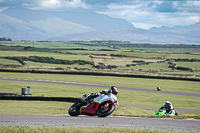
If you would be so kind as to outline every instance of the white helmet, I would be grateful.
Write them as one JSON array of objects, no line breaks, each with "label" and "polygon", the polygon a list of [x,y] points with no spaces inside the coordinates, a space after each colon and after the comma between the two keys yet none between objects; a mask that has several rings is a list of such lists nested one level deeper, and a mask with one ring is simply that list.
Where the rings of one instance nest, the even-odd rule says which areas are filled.
[{"label": "white helmet", "polygon": [[169,107],[173,105],[172,104],[170,101],[166,101],[165,104],[165,106]]}]

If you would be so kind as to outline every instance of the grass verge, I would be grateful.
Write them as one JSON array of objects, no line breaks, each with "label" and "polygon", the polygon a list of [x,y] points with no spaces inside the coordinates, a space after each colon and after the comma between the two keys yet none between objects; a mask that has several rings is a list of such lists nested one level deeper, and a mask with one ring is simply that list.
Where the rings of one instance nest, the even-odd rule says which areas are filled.
[{"label": "grass verge", "polygon": [[193,93],[199,93],[200,95],[200,88],[199,90],[200,82],[194,81],[185,81],[177,80],[157,79],[138,78],[124,77],[104,76],[80,75],[64,74],[39,74],[33,73],[35,74],[29,73],[14,73],[4,72],[0,72],[0,77],[14,78],[31,79],[46,80],[70,82],[74,82],[92,84],[106,85],[113,86],[111,85],[119,86],[137,88],[153,89],[155,90],[158,86],[161,87],[161,90],[170,91],[184,92]]},{"label": "grass verge", "polygon": [[193,131],[180,131],[160,130],[153,130],[135,129],[131,129],[125,128],[127,129],[119,128],[114,128],[96,127],[61,127],[31,127],[13,126],[0,126],[0,132],[3,133],[26,133],[24,132],[31,133],[57,133],[77,133],[123,133],[121,132],[130,133],[197,133]]}]

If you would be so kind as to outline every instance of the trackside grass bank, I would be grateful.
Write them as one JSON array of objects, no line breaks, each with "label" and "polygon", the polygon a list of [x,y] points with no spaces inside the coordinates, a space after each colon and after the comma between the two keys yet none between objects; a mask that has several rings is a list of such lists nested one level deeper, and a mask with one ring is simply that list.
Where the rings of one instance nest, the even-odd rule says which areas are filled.
[{"label": "trackside grass bank", "polygon": [[155,90],[158,86],[161,87],[162,90],[169,91],[185,92],[190,93],[200,93],[200,82],[198,81],[187,81],[177,80],[159,79],[141,78],[125,77],[105,76],[84,75],[62,74],[46,74],[26,73],[16,73],[4,72],[0,72],[0,77],[11,78],[29,79],[46,80],[56,81],[73,82],[91,84],[103,85],[107,85],[112,86],[112,85],[126,87],[138,88],[153,89]]},{"label": "trackside grass bank", "polygon": [[[186,109],[190,109],[199,110],[200,98],[198,97],[184,96],[180,95],[164,94],[148,92],[133,91],[127,90],[119,90],[118,99],[120,104],[135,105],[147,106],[156,107],[161,107],[164,103],[165,101],[170,100],[173,104],[175,108]],[[16,93],[16,92],[20,93],[22,87],[31,86],[33,89],[33,96],[57,97],[68,97],[81,98],[83,94],[88,93],[95,93],[93,92],[99,93],[100,90],[108,89],[110,88],[99,88],[89,87],[79,86],[65,85],[51,84],[39,83],[8,81],[0,81],[1,92],[4,93]]]},{"label": "trackside grass bank", "polygon": [[[200,93],[199,88],[200,82],[188,81],[152,79],[132,78],[127,78],[108,76],[100,76],[78,75],[70,75],[48,74],[42,74],[20,73],[0,73],[2,77],[13,78],[46,80],[57,81],[72,82],[102,85],[107,85],[109,86],[114,85],[119,86],[119,91],[118,98],[120,106],[114,111],[112,115],[125,116],[146,116],[150,117],[155,115],[156,108],[161,107],[168,99],[172,102],[174,107],[180,109],[184,109],[199,110],[200,101],[199,97],[184,96],[180,95],[164,94],[156,93],[125,90],[120,89],[120,86],[136,88],[141,88],[156,89],[157,86],[160,86],[162,90],[174,91],[194,93]],[[64,85],[56,84],[39,83],[29,82],[10,81],[6,81],[0,80],[0,93],[16,93],[21,94],[21,88],[29,86],[33,88],[33,96],[56,97],[70,97],[79,98],[85,93],[97,93],[101,90],[110,88],[100,88],[81,86]],[[20,115],[23,114],[32,115],[36,114],[59,115],[68,115],[67,111],[69,107],[72,103],[55,102],[33,101],[6,101],[0,100],[0,107],[4,107],[0,111],[1,114],[16,114]],[[134,105],[156,107],[155,109],[140,108],[124,106],[125,105]],[[183,114],[189,116],[199,116],[199,113],[189,112],[182,112],[178,111],[178,113]]]},{"label": "trackside grass bank", "polygon": [[3,133],[123,133],[121,132],[126,133],[196,133],[198,132],[190,131],[179,131],[161,130],[152,130],[134,129],[127,129],[120,128],[122,129],[117,128],[113,128],[97,127],[86,127],[88,128],[82,127],[31,127],[13,126],[0,126],[0,132]]}]

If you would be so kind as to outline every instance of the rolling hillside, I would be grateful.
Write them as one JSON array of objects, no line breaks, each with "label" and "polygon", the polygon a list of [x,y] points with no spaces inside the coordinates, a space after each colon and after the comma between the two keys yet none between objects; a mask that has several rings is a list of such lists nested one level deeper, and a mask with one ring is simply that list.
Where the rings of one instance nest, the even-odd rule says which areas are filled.
[{"label": "rolling hillside", "polygon": [[200,23],[188,26],[163,27],[159,28],[151,28],[150,30],[146,30],[135,28],[132,24],[127,21],[122,19],[112,18],[106,15],[96,13],[92,12],[70,11],[62,11],[58,12],[33,10],[24,8],[8,8],[1,13],[0,24],[0,28],[2,32],[0,33],[0,37],[8,37],[14,40],[20,40],[24,39],[35,40],[61,41],[81,41],[102,40],[106,40],[129,41],[135,43],[145,43],[168,44],[200,44]]}]

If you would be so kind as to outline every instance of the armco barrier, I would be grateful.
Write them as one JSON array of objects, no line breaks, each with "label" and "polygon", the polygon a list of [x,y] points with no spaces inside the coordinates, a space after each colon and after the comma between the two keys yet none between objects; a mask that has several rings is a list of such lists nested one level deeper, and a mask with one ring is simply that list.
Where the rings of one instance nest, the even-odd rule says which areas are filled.
[{"label": "armco barrier", "polygon": [[0,96],[0,100],[23,100],[38,101],[53,101],[68,102],[75,102],[73,103],[78,102],[82,99],[78,98],[66,97],[46,97],[32,96]]}]

